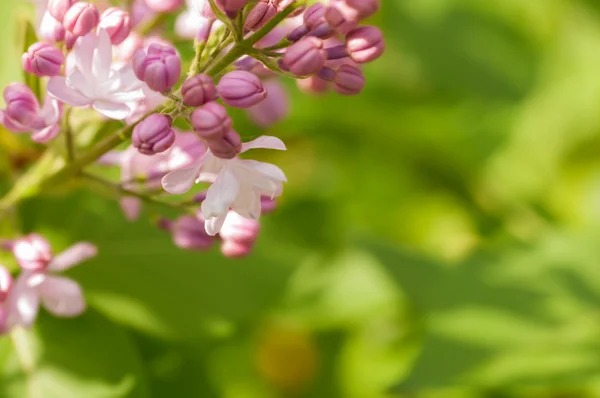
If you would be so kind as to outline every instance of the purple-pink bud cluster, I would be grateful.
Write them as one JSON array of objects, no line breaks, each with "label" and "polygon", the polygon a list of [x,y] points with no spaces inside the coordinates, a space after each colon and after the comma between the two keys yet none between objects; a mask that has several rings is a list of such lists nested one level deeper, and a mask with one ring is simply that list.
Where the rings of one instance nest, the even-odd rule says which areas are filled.
[{"label": "purple-pink bud cluster", "polygon": [[26,53],[22,57],[22,66],[25,71],[40,77],[47,76],[55,76],[61,74],[61,68],[65,61],[64,55],[58,48],[46,43],[39,42],[31,45]]}]

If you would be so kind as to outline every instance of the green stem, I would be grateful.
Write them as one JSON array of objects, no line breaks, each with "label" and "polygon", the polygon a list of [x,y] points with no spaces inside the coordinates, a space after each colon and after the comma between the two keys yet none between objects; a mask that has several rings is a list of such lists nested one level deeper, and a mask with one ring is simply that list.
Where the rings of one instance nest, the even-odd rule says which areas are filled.
[{"label": "green stem", "polygon": [[192,209],[188,209],[187,206],[181,203],[175,203],[161,200],[157,198],[138,192],[124,188],[121,185],[114,183],[99,176],[84,172],[82,175],[86,179],[98,184],[102,185],[116,192],[122,196],[128,196],[135,197],[146,203],[168,208],[193,213]]},{"label": "green stem", "polygon": [[206,73],[211,76],[215,76],[232,63],[245,54],[245,47],[237,43],[230,51],[224,54],[215,61]]},{"label": "green stem", "polygon": [[72,131],[70,127],[70,121],[71,107],[65,106],[62,123],[62,130],[64,134],[65,139],[65,143],[67,154],[67,159],[70,164],[75,158],[75,152],[73,136]]},{"label": "green stem", "polygon": [[296,8],[300,6],[300,2],[294,2],[288,6],[283,10],[277,14],[262,27],[251,36],[244,42],[249,46],[253,46],[270,32],[280,23],[292,13]]}]

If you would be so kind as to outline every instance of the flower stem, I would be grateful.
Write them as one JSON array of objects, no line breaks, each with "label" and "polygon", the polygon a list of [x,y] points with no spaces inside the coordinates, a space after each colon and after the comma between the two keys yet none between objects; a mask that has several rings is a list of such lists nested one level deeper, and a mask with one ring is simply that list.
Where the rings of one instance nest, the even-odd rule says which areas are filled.
[{"label": "flower stem", "polygon": [[244,41],[247,46],[253,46],[270,32],[281,22],[291,14],[295,9],[301,5],[300,2],[294,2],[277,14],[262,27],[251,36]]},{"label": "flower stem", "polygon": [[155,205],[172,209],[193,213],[193,210],[188,208],[187,204],[169,202],[138,192],[124,188],[120,185],[96,175],[85,172],[81,175],[86,179],[98,184],[102,185],[116,192],[122,196],[128,196],[135,197],[149,204]]},{"label": "flower stem", "polygon": [[65,143],[67,154],[67,160],[70,164],[75,158],[75,152],[73,136],[72,131],[70,127],[70,119],[71,109],[69,106],[65,106],[62,123],[62,130],[64,134],[65,139]]}]

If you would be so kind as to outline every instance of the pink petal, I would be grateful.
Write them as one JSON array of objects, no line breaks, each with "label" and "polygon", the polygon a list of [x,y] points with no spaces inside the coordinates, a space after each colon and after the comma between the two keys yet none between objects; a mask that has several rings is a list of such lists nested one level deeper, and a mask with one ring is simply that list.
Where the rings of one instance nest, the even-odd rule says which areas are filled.
[{"label": "pink petal", "polygon": [[9,314],[8,315],[9,325],[20,325],[29,328],[34,322],[37,316],[39,309],[39,294],[35,287],[31,286],[30,282],[30,278],[34,276],[30,273],[24,272],[19,276],[10,293],[7,301]]},{"label": "pink petal", "polygon": [[243,143],[241,152],[245,152],[251,149],[257,149],[261,148],[264,149],[285,150],[287,149],[285,145],[282,140],[276,137],[270,136],[261,136],[250,142]]},{"label": "pink petal", "polygon": [[2,303],[4,294],[8,293],[13,283],[13,279],[9,271],[4,267],[0,265],[0,303],[1,301]]},{"label": "pink petal", "polygon": [[92,62],[94,58],[94,52],[97,46],[98,38],[93,31],[87,35],[78,39],[74,47],[73,53],[74,53],[76,62],[76,66],[83,75],[89,78],[93,78],[92,71]]},{"label": "pink petal", "polygon": [[85,242],[80,242],[68,248],[54,257],[48,266],[48,270],[56,272],[59,271],[63,271],[81,263],[97,255],[97,248],[92,244]]},{"label": "pink petal", "polygon": [[53,276],[48,276],[44,282],[38,288],[42,303],[48,311],[55,315],[65,317],[71,317],[79,315],[85,310],[86,306],[85,301],[80,286],[74,281],[68,278]]},{"label": "pink petal", "polygon": [[288,182],[284,172],[278,167],[270,163],[261,162],[255,160],[239,159],[235,164],[245,170],[255,173],[259,173],[269,179],[284,182]]},{"label": "pink petal", "polygon": [[22,125],[19,123],[13,120],[6,115],[5,111],[1,110],[0,111],[0,124],[10,131],[16,133],[23,133],[28,132],[31,130],[29,127]]},{"label": "pink petal", "polygon": [[91,100],[83,95],[77,91],[69,87],[66,83],[66,79],[61,76],[55,76],[50,79],[48,83],[47,88],[48,94],[57,99],[63,102],[76,107],[81,107],[86,106],[91,104]]},{"label": "pink petal", "polygon": [[162,178],[161,183],[164,190],[172,194],[182,194],[190,190],[194,184],[198,174],[199,167],[193,167],[195,168],[190,168],[178,170],[169,173]]},{"label": "pink petal", "polygon": [[122,103],[111,102],[109,101],[97,100],[93,102],[92,107],[97,111],[105,116],[109,118],[118,120],[122,120],[126,118],[130,115],[131,111],[130,107]]},{"label": "pink petal", "polygon": [[57,124],[53,124],[41,130],[36,131],[32,133],[31,138],[34,142],[43,143],[49,142],[58,136],[60,132],[60,128]]},{"label": "pink petal", "polygon": [[120,206],[127,220],[132,221],[138,219],[141,212],[141,206],[142,204],[140,199],[133,197],[123,197],[120,201]]}]

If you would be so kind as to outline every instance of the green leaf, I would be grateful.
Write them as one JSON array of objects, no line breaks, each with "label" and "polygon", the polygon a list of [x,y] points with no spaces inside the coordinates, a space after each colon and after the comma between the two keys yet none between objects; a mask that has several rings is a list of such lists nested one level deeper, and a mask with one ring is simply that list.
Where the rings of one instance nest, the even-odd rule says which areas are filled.
[{"label": "green leaf", "polygon": [[61,319],[42,313],[32,331],[16,330],[12,332],[11,337],[0,340],[0,396],[7,397],[52,398],[143,398],[148,396],[142,365],[135,347],[129,337],[124,331],[95,312],[89,311],[82,316],[72,319]]},{"label": "green leaf", "polygon": [[[21,40],[22,45],[21,47],[23,53],[27,52],[30,46],[38,41],[35,29],[32,24],[28,19],[24,19],[21,23],[22,27],[22,36]],[[43,102],[42,93],[42,87],[40,78],[35,75],[23,71],[23,76],[25,84],[31,89],[38,99],[38,101]]]}]

